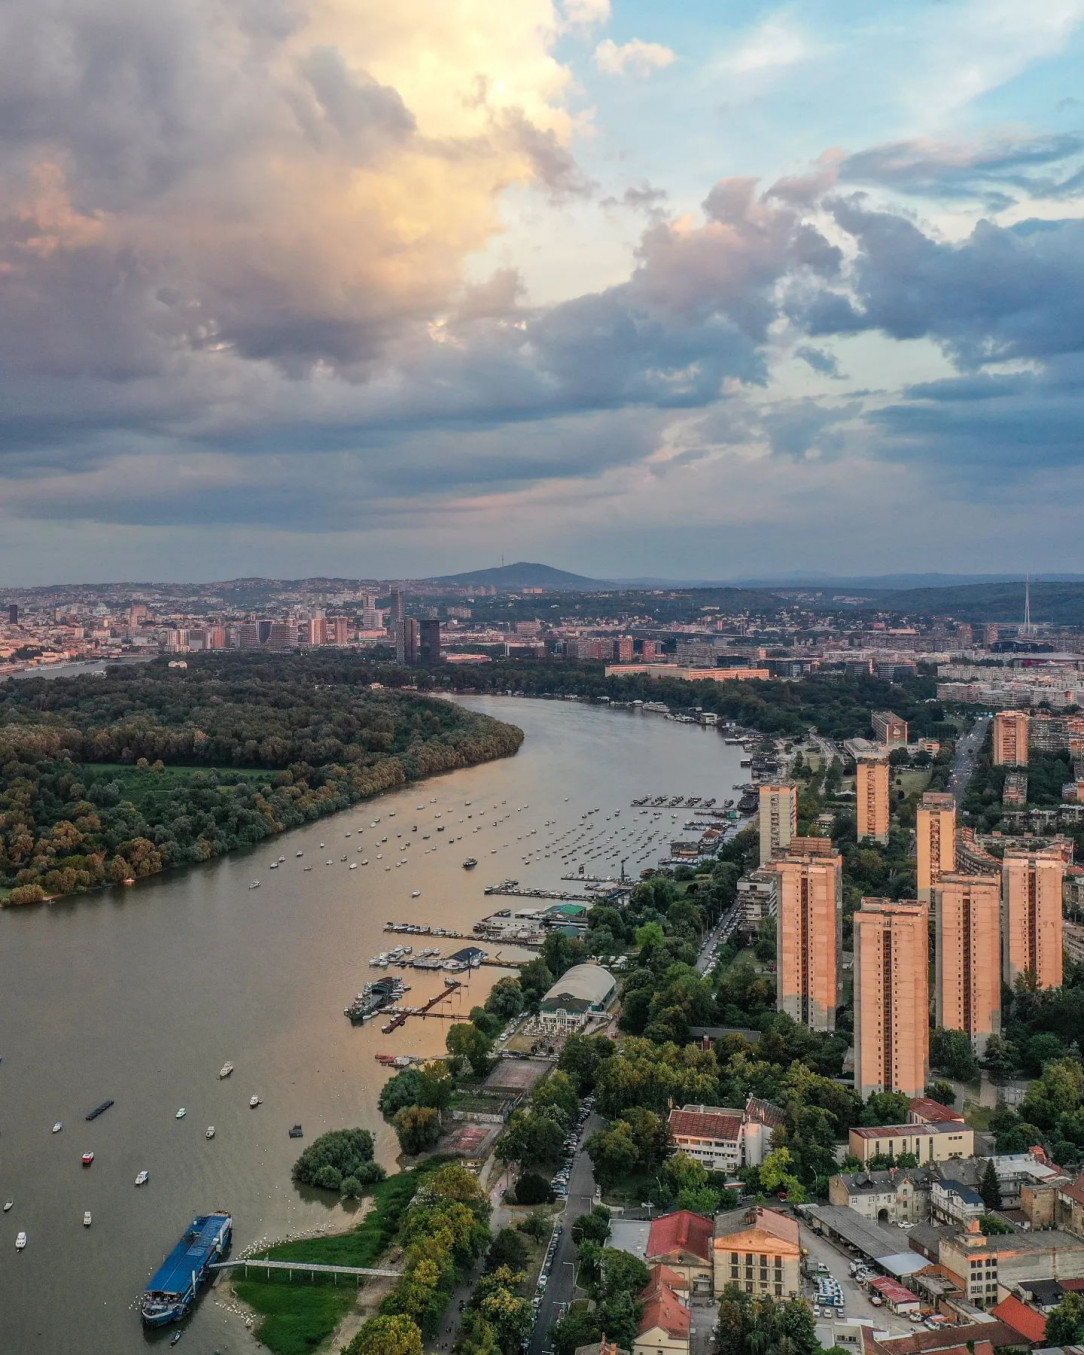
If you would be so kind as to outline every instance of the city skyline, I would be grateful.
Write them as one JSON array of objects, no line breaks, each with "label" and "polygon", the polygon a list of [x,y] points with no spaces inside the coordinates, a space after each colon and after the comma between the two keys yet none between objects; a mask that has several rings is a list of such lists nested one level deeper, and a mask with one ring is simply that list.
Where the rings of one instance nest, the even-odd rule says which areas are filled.
[{"label": "city skyline", "polygon": [[431,575],[500,558],[550,559],[593,577],[725,578],[794,572],[889,573],[911,568],[1052,573],[1079,568],[1081,339],[1075,311],[1084,256],[1084,138],[1076,89],[1084,42],[1084,0],[1060,0],[1029,13],[1002,0],[876,7],[837,3],[654,6],[639,0],[454,0],[381,7],[368,0],[248,7],[164,2],[152,22],[127,0],[42,9],[16,0],[0,16],[0,221],[0,576],[8,587],[100,579]]}]

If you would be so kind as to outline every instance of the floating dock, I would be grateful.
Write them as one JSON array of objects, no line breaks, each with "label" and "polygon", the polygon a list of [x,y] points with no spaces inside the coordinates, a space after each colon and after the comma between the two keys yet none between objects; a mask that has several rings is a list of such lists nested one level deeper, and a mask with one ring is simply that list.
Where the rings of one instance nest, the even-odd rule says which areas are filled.
[{"label": "floating dock", "polygon": [[213,1263],[218,1262],[229,1248],[232,1232],[232,1218],[223,1211],[195,1218],[149,1282],[140,1302],[140,1314],[145,1326],[156,1327],[179,1321],[186,1315]]}]

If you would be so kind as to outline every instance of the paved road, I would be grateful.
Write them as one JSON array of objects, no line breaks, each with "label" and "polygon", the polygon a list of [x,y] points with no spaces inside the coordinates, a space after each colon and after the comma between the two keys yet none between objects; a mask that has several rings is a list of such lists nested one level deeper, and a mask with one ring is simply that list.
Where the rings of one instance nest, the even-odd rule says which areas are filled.
[{"label": "paved road", "polygon": [[[573,1267],[576,1251],[571,1234],[572,1223],[593,1207],[595,1184],[591,1160],[581,1146],[573,1161],[568,1196],[560,1220],[565,1228],[559,1239],[548,1284],[540,1305],[528,1355],[541,1355],[552,1350],[551,1331],[573,1296]],[[595,1131],[605,1127],[604,1119],[592,1112],[586,1123],[581,1142],[585,1142]]]},{"label": "paved road", "polygon": [[[876,1307],[870,1303],[868,1294],[849,1274],[848,1264],[852,1257],[825,1237],[816,1235],[810,1228],[803,1228],[802,1243],[809,1249],[809,1263],[823,1262],[844,1290],[846,1317],[872,1321],[879,1328],[888,1330],[893,1336],[916,1331],[914,1324],[896,1316],[884,1306]],[[818,1322],[818,1335],[823,1336],[826,1347],[832,1344],[828,1323]],[[907,1251],[906,1233],[900,1231],[901,1251]],[[813,1293],[813,1285],[805,1283],[802,1292],[809,1298]]]},{"label": "paved road", "polygon": [[961,805],[974,771],[978,754],[985,739],[990,722],[989,716],[979,716],[970,731],[957,741],[955,760],[947,789],[954,797],[958,810]]}]

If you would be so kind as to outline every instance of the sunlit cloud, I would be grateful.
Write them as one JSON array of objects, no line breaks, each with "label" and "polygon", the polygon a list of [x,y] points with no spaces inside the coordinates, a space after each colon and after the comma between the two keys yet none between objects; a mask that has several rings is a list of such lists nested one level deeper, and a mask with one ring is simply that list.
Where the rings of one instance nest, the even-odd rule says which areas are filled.
[{"label": "sunlit cloud", "polygon": [[670,66],[676,59],[676,53],[661,44],[634,39],[621,46],[607,38],[596,47],[594,57],[599,70],[606,74],[615,76],[632,75],[641,78],[649,76],[652,72]]}]

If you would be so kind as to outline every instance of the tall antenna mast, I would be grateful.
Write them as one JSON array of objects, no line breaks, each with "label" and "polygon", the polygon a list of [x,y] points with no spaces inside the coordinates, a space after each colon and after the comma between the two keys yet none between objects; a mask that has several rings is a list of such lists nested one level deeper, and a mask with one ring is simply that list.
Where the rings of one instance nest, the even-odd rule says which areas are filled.
[{"label": "tall antenna mast", "polygon": [[1024,621],[1023,630],[1025,635],[1030,635],[1031,631],[1030,588],[1030,574],[1027,573],[1025,583],[1025,594]]}]

